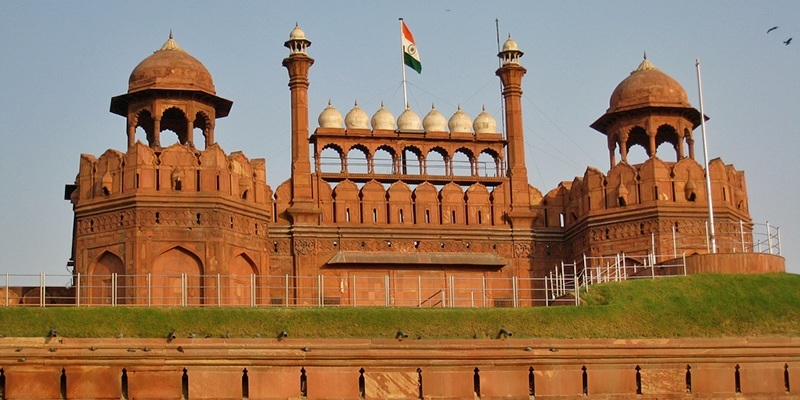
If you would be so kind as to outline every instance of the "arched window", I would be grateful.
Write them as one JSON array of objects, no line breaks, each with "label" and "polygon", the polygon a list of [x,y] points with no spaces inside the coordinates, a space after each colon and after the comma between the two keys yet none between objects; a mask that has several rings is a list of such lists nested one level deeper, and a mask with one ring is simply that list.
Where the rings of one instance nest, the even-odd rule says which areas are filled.
[{"label": "arched window", "polygon": [[161,131],[171,131],[177,134],[178,142],[184,145],[188,143],[188,119],[183,111],[175,107],[171,107],[162,113],[160,125]]},{"label": "arched window", "polygon": [[453,154],[452,161],[452,174],[456,176],[472,176],[474,170],[472,161],[473,157],[471,152],[466,149],[459,149]]},{"label": "arched window", "polygon": [[352,173],[361,173],[365,174],[369,172],[368,159],[368,151],[364,148],[360,146],[355,146],[350,149],[347,155],[347,172]]},{"label": "arched window", "polygon": [[401,165],[401,169],[400,173],[407,175],[422,175],[421,152],[420,150],[414,147],[408,147],[403,150],[400,163]]},{"label": "arched window", "polygon": [[317,163],[320,168],[319,172],[328,173],[341,173],[345,172],[341,149],[333,145],[326,145],[320,153]]},{"label": "arched window", "polygon": [[434,148],[429,151],[425,158],[426,174],[428,175],[443,176],[448,175],[447,166],[447,153],[443,149],[439,148]]},{"label": "arched window", "polygon": [[497,155],[493,153],[489,153],[486,149],[480,153],[477,160],[476,171],[478,176],[485,177],[497,177],[502,176],[502,172],[500,168],[499,162]]},{"label": "arched window", "polygon": [[382,147],[376,150],[373,156],[373,167],[374,173],[379,174],[394,174],[394,158],[392,154],[389,150],[391,150],[390,148]]}]

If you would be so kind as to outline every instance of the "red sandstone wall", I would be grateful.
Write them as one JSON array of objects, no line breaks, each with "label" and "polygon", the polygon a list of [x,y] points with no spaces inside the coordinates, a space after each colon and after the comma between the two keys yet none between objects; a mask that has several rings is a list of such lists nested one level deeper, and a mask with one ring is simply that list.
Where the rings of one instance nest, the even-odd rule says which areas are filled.
[{"label": "red sandstone wall", "polygon": [[686,269],[688,274],[711,273],[740,274],[765,273],[776,272],[785,272],[785,259],[781,256],[759,253],[732,253],[722,254],[719,253],[715,254],[700,254],[691,256],[686,258]]},{"label": "red sandstone wall", "polygon": [[309,399],[420,399],[444,399],[474,398],[478,392],[481,399],[529,399],[532,390],[537,399],[570,399],[591,398],[612,399],[703,398],[782,399],[797,398],[800,393],[800,338],[645,340],[464,340],[442,341],[251,339],[178,339],[168,343],[159,339],[61,339],[49,343],[42,339],[4,338],[0,340],[0,387],[8,400],[15,400],[78,399],[230,399],[284,399],[305,397]]}]

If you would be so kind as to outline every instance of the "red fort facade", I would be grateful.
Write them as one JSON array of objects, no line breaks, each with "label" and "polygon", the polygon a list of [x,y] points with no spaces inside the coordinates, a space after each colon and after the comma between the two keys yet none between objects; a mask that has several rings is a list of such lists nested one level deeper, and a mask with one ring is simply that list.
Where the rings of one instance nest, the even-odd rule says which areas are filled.
[{"label": "red fort facade", "polygon": [[[708,211],[704,166],[695,159],[695,132],[704,116],[690,105],[682,85],[645,60],[615,88],[607,111],[590,126],[608,137],[610,168],[606,173],[594,168],[546,193],[528,184],[521,99],[525,69],[520,63],[523,53],[510,38],[504,43],[497,72],[503,87],[505,135],[485,110],[472,120],[460,107],[448,120],[435,107],[422,119],[408,107],[396,118],[383,106],[371,117],[356,104],[344,117],[330,105],[321,112],[315,129],[309,123],[309,71],[315,61],[306,53],[311,43],[297,26],[285,44],[291,54],[282,61],[288,72],[291,97],[291,177],[273,190],[267,184],[265,159],[248,159],[242,152],[225,153],[215,141],[215,120],[227,116],[233,102],[218,96],[209,71],[170,37],[161,49],[143,60],[131,73],[128,93],[112,98],[110,111],[127,118],[127,150],[107,150],[102,156],[81,155],[79,174],[70,194],[75,214],[73,269],[85,283],[79,294],[85,303],[107,303],[111,292],[118,303],[141,304],[156,298],[159,304],[218,304],[221,297],[234,304],[282,305],[322,302],[333,305],[347,305],[357,297],[369,304],[370,292],[385,285],[383,280],[366,281],[356,287],[354,276],[385,276],[417,287],[420,277],[436,281],[466,278],[490,288],[489,305],[506,305],[520,287],[531,289],[560,261],[625,253],[692,254],[702,259],[690,272],[725,271],[725,265],[737,265],[726,272],[784,271],[782,257],[758,257],[749,249],[721,244],[717,259],[701,258],[709,252],[706,240],[689,240],[706,232]],[[717,232],[718,237],[752,235],[744,173],[716,158],[709,165],[715,220],[736,227]],[[405,300],[398,290],[393,305],[435,295],[441,284]],[[650,157],[641,164],[628,164],[628,151],[634,148]],[[293,279],[291,295],[273,279]],[[656,154],[666,142],[671,145],[675,156]],[[136,140],[137,130],[146,132],[146,143]],[[313,286],[301,283],[310,277],[317,277]],[[677,250],[675,236],[685,236]],[[194,145],[202,134],[203,148]]]}]

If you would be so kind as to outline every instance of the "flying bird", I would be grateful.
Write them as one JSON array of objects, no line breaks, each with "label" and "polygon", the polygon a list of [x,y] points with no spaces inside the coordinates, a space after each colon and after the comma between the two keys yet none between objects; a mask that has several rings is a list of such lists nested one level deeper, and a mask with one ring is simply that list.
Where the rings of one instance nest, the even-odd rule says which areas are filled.
[{"label": "flying bird", "polygon": [[767,32],[768,33],[769,33],[774,30],[778,29],[778,26],[774,26],[774,27],[768,29]]},{"label": "flying bird", "polygon": [[793,38],[790,38],[788,39],[783,42],[785,45],[789,45],[791,43],[792,39]]}]

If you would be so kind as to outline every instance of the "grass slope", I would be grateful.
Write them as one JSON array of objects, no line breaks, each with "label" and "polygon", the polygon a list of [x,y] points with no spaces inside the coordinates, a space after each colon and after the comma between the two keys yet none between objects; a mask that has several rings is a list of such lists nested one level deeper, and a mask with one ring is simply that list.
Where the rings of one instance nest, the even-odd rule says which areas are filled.
[{"label": "grass slope", "polygon": [[55,326],[62,337],[114,337],[121,333],[126,337],[164,337],[173,329],[179,337],[187,337],[191,331],[202,336],[222,337],[229,331],[232,337],[274,337],[284,329],[293,338],[392,338],[399,329],[412,338],[445,339],[494,338],[502,326],[513,334],[513,338],[643,338],[800,336],[800,275],[784,274],[749,275],[721,275],[715,274],[595,285],[583,295],[584,305],[578,307],[467,309],[343,308],[136,308],[132,307],[54,308],[0,307],[0,335],[21,337],[43,337]]}]

